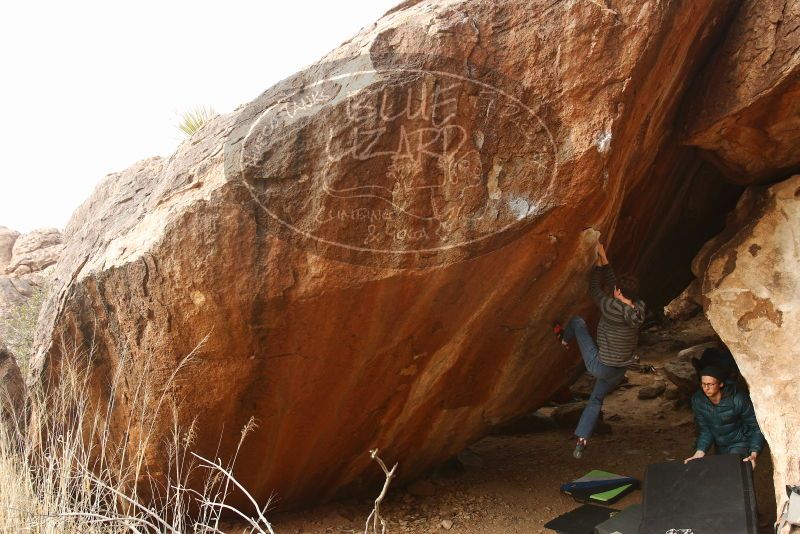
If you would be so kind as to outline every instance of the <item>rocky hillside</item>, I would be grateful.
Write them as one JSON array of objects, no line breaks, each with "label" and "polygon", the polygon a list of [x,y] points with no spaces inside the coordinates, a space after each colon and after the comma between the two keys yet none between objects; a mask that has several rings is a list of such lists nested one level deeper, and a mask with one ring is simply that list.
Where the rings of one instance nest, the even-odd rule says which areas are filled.
[{"label": "rocky hillside", "polygon": [[24,235],[0,225],[0,343],[4,340],[18,356],[23,356],[27,361],[32,346],[34,329],[47,282],[64,247],[61,232],[56,229],[38,229]]}]

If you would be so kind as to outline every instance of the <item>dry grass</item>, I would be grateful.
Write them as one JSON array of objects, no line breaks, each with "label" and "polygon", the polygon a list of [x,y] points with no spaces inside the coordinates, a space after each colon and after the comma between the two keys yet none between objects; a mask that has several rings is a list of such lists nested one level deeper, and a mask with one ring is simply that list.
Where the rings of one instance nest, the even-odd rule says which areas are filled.
[{"label": "dry grass", "polygon": [[[120,362],[114,373],[107,406],[95,406],[89,397],[90,369],[88,362],[92,361],[92,351],[73,351],[73,357],[64,359],[53,385],[47,389],[38,387],[30,391],[26,414],[11,414],[0,427],[0,532],[63,533],[220,533],[221,514],[235,515],[248,524],[248,532],[272,533],[272,527],[264,515],[269,502],[260,506],[232,476],[235,455],[224,463],[220,459],[210,460],[192,453],[196,428],[194,424],[184,430],[176,423],[178,403],[170,386],[180,378],[182,371],[193,364],[199,346],[175,368],[167,386],[157,394],[143,381],[136,385],[129,406],[141,408],[135,416],[142,431],[123,434],[139,438],[119,440],[119,432],[113,432],[108,422],[112,419],[114,393],[124,377],[148,377],[148,371],[126,375],[128,362]],[[168,474],[150,477],[143,452],[154,445],[155,432],[165,417],[172,419],[171,438],[164,445],[168,458]],[[253,504],[254,514],[235,509],[226,504],[226,497],[235,491],[243,491]],[[242,431],[239,447],[256,424],[252,419]],[[188,480],[202,479],[202,492],[190,489]]]}]

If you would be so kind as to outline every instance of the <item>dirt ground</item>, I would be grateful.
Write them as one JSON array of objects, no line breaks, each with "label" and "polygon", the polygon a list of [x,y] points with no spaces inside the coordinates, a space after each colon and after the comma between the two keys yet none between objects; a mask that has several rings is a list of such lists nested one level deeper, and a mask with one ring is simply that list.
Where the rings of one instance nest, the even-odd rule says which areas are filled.
[{"label": "dirt ground", "polygon": [[[559,492],[560,485],[584,474],[591,469],[601,469],[643,479],[647,464],[684,459],[693,453],[694,426],[691,410],[686,404],[659,397],[648,400],[638,399],[639,389],[665,377],[660,373],[664,363],[675,357],[678,350],[709,339],[713,334],[703,319],[694,322],[650,331],[640,346],[641,363],[654,366],[657,373],[628,370],[629,381],[610,395],[604,404],[604,419],[611,427],[611,434],[593,437],[583,459],[577,461],[572,455],[574,443],[571,427],[526,434],[489,436],[474,444],[459,456],[460,461],[452,461],[429,475],[404,487],[391,486],[381,509],[390,533],[428,533],[499,534],[552,532],[544,528],[544,523],[580,505]],[[295,513],[274,514],[270,516],[275,532],[281,534],[364,533],[365,521],[372,508],[371,498],[345,500]],[[771,465],[764,454],[756,472],[756,488],[765,532],[769,532],[770,512],[774,513],[771,479]],[[641,491],[635,491],[611,506],[617,509],[642,501]],[[545,408],[539,411],[547,415],[554,408]]]}]

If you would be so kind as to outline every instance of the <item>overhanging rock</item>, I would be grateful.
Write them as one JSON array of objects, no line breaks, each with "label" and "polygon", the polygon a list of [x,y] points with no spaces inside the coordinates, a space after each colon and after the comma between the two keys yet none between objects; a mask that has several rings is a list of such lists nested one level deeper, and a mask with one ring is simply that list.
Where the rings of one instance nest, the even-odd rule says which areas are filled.
[{"label": "overhanging rock", "polygon": [[[377,446],[386,462],[400,461],[399,477],[410,478],[454,454],[496,424],[537,407],[568,380],[579,358],[563,352],[549,332],[550,320],[580,309],[598,230],[611,236],[627,191],[636,190],[641,204],[621,226],[636,225],[637,217],[669,225],[672,212],[654,197],[672,189],[657,182],[664,174],[649,174],[655,156],[667,141],[680,97],[721,27],[731,2],[616,2],[613,10],[596,2],[492,1],[406,2],[315,65],[284,81],[233,113],[211,121],[167,159],[149,159],[106,179],[77,211],[66,229],[67,247],[39,325],[37,363],[41,379],[56,372],[65,358],[85,359],[90,346],[93,371],[89,393],[97,402],[115,401],[109,419],[113,438],[144,445],[149,472],[163,475],[167,464],[159,443],[171,430],[166,417],[151,428],[144,420],[155,411],[162,391],[179,401],[178,422],[186,427],[197,417],[197,451],[206,456],[232,457],[243,426],[254,416],[259,426],[239,452],[235,474],[262,501],[275,492],[282,507],[298,506],[363,487],[379,475],[366,452]],[[199,346],[194,363],[170,383],[178,362]],[[156,395],[144,401],[136,387],[143,379]],[[625,241],[633,248],[652,235],[646,231]],[[618,268],[636,269],[634,256]],[[108,387],[124,368],[116,388]]]}]

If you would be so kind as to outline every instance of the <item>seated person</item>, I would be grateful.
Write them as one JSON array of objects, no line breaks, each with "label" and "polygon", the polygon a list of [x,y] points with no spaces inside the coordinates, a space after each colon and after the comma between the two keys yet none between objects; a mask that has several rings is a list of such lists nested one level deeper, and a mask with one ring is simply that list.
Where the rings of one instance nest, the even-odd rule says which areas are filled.
[{"label": "seated person", "polygon": [[701,372],[701,388],[692,397],[691,402],[698,431],[696,451],[692,457],[686,459],[684,463],[704,457],[712,445],[716,445],[717,452],[721,454],[739,454],[755,468],[757,456],[764,447],[765,441],[757,422],[752,403],[748,395],[736,390],[735,384],[725,382],[726,376],[722,370],[713,366],[707,366]]}]

